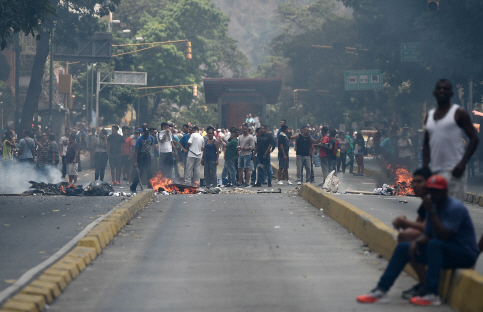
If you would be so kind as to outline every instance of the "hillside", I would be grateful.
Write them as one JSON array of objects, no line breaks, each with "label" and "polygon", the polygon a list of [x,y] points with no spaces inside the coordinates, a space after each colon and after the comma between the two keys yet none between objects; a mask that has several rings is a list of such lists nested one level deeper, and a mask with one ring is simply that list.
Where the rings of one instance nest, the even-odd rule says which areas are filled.
[{"label": "hillside", "polygon": [[[221,10],[230,16],[231,21],[229,27],[229,34],[238,41],[238,47],[248,56],[254,67],[264,62],[269,52],[269,46],[271,39],[275,37],[278,33],[278,23],[276,17],[276,10],[281,3],[288,2],[285,0],[246,0],[242,1],[236,0],[212,0]],[[313,0],[295,0],[293,1],[302,6],[313,2]],[[339,4],[340,10],[344,10],[342,4]]]}]

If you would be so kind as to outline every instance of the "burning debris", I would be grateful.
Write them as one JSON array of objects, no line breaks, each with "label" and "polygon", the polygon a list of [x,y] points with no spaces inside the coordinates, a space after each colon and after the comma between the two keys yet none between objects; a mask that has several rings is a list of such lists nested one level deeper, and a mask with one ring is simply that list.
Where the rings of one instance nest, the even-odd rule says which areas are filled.
[{"label": "burning debris", "polygon": [[388,186],[390,185],[385,184],[384,183],[382,188],[378,188],[374,189],[374,195],[381,195],[388,196],[392,196],[396,194],[395,188]]},{"label": "burning debris", "polygon": [[199,193],[199,188],[182,184],[177,184],[172,180],[162,176],[163,175],[159,172],[156,176],[150,179],[151,186],[155,192],[164,194],[168,193],[169,195],[184,194],[195,194]]},{"label": "burning debris", "polygon": [[398,165],[395,171],[390,164],[387,168],[393,177],[395,182],[392,186],[395,191],[395,195],[399,196],[403,196],[414,195],[414,192],[411,186],[412,174],[408,171],[406,167]]},{"label": "burning debris", "polygon": [[25,195],[32,195],[36,194],[45,195],[55,195],[78,196],[108,196],[113,194],[114,190],[108,183],[100,181],[96,181],[89,183],[85,189],[80,185],[76,186],[68,183],[69,182],[51,183],[28,181],[31,185],[30,189],[22,193]]}]

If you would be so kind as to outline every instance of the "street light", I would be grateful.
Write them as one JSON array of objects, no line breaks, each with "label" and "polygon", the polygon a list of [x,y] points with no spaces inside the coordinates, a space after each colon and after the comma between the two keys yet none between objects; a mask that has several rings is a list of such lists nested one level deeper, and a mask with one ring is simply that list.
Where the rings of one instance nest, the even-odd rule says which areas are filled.
[{"label": "street light", "polygon": [[138,41],[143,41],[143,37],[136,37],[135,40]]}]

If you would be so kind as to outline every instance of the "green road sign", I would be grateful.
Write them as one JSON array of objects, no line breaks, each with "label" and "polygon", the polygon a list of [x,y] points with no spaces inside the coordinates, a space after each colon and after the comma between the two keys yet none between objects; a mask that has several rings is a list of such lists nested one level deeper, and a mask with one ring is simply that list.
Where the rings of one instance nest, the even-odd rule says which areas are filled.
[{"label": "green road sign", "polygon": [[383,88],[383,81],[382,72],[379,70],[359,70],[355,71],[347,71],[344,73],[345,83],[345,90],[348,91],[364,90],[381,89]]},{"label": "green road sign", "polygon": [[401,46],[401,61],[404,62],[420,62],[421,60],[421,55],[419,51],[419,43],[402,43]]}]

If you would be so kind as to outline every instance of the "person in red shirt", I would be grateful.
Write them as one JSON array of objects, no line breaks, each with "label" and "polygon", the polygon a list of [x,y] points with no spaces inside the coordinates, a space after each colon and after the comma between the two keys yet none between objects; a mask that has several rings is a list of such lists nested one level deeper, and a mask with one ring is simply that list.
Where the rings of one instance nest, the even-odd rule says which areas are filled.
[{"label": "person in red shirt", "polygon": [[315,146],[320,148],[319,153],[320,160],[321,162],[321,166],[323,177],[323,179],[320,185],[323,185],[325,180],[329,173],[328,161],[328,157],[327,146],[329,145],[328,128],[325,126],[323,126],[321,132],[322,142],[321,140],[320,144],[316,144]]},{"label": "person in red shirt", "polygon": [[124,126],[122,130],[123,130],[123,134],[124,144],[122,144],[121,155],[121,162],[123,175],[123,179],[124,181],[128,181],[130,184],[131,178],[131,150],[133,145],[133,141],[129,135],[128,127]]}]

